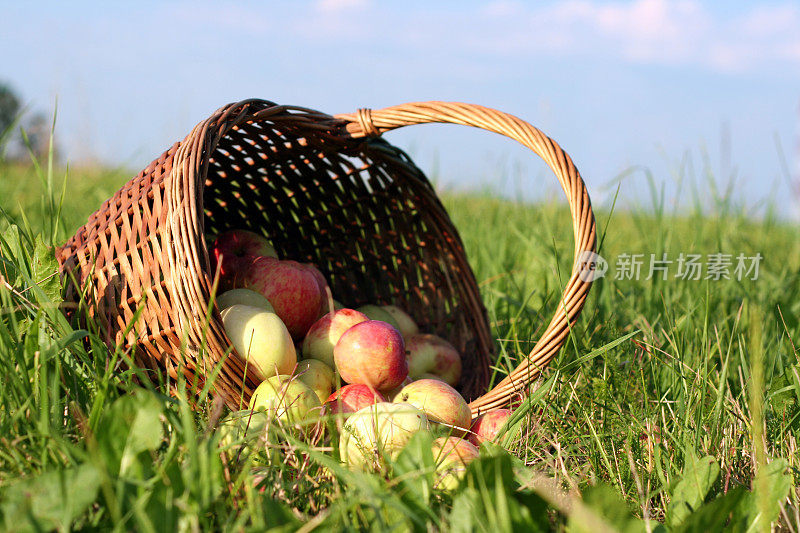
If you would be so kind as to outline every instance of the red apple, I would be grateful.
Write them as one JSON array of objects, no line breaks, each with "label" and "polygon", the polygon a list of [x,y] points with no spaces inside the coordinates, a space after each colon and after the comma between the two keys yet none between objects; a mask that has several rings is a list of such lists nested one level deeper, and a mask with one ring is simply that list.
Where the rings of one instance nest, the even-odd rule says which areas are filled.
[{"label": "red apple", "polygon": [[318,285],[320,292],[320,305],[319,316],[322,316],[330,311],[330,307],[328,299],[329,286],[324,276],[314,264],[310,263],[303,263],[302,266],[306,268],[314,277]]},{"label": "red apple", "polygon": [[318,317],[320,302],[320,293],[318,284],[313,274],[301,264],[290,260],[280,261],[272,258],[260,257],[254,259],[243,275],[242,280],[244,287],[256,291],[267,298],[295,340],[301,339]]},{"label": "red apple", "polygon": [[341,336],[334,348],[334,358],[336,367],[342,379],[349,383],[359,383],[368,385],[380,391],[388,391],[399,385],[408,375],[408,366],[403,339],[399,331],[385,322],[370,320],[353,325]]},{"label": "red apple", "polygon": [[479,446],[483,441],[493,441],[496,437],[507,421],[511,417],[512,411],[508,409],[499,409],[487,412],[477,417],[472,423],[471,429],[468,438],[475,446]]},{"label": "red apple", "polygon": [[423,411],[431,422],[443,424],[453,431],[457,435],[462,435],[469,429],[471,421],[471,411],[466,401],[454,388],[442,381],[434,379],[421,379],[407,385],[393,398],[393,403],[410,404]]},{"label": "red apple", "polygon": [[333,368],[335,367],[334,356],[334,347],[342,335],[351,327],[357,324],[369,320],[366,316],[359,312],[351,309],[340,309],[333,314],[328,313],[315,322],[308,331],[303,341],[302,352],[304,357],[318,359]]},{"label": "red apple", "polygon": [[435,375],[452,386],[457,386],[461,376],[462,367],[460,354],[451,344],[442,338],[432,334],[417,334],[409,337],[406,342],[406,348],[408,355],[409,374],[415,380],[427,373]]},{"label": "red apple", "polygon": [[386,398],[378,391],[362,384],[350,384],[343,387],[332,393],[325,402],[325,408],[326,414],[342,414],[346,415],[357,411],[365,407],[381,402],[386,402]]},{"label": "red apple", "polygon": [[219,235],[214,242],[211,252],[212,276],[216,273],[218,267],[220,271],[220,286],[224,289],[234,288],[236,276],[246,269],[255,257],[263,256],[277,258],[275,250],[266,238],[250,231],[238,229],[229,231]]}]

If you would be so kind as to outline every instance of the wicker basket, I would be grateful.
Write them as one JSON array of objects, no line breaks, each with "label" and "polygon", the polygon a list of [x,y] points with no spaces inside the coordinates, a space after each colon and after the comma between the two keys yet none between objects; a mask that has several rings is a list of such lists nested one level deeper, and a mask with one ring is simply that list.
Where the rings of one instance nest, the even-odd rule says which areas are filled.
[{"label": "wicker basket", "polygon": [[334,296],[350,307],[368,303],[395,303],[408,311],[424,331],[434,332],[450,340],[463,353],[463,376],[459,388],[471,403],[473,414],[505,405],[525,393],[542,368],[556,355],[581,309],[590,287],[575,267],[554,317],[528,357],[508,376],[487,393],[494,344],[484,308],[459,235],[427,179],[405,153],[384,141],[379,135],[398,127],[426,123],[453,123],[477,127],[513,138],[540,155],[557,176],[567,196],[573,219],[576,264],[582,252],[595,250],[595,222],[586,188],[571,160],[556,143],[524,121],[497,111],[469,104],[434,102],[405,104],[376,111],[365,110],[333,117],[316,111],[253,99],[225,106],[197,126],[103,204],[57,253],[72,300],[84,299],[107,343],[130,350],[137,367],[167,374],[173,381],[179,372],[200,388],[215,369],[219,371],[212,388],[233,408],[248,400],[261,378],[237,356],[225,356],[230,345],[215,307],[207,320],[214,280],[205,236],[234,228],[251,229],[269,237],[280,256],[316,264],[328,279]]}]

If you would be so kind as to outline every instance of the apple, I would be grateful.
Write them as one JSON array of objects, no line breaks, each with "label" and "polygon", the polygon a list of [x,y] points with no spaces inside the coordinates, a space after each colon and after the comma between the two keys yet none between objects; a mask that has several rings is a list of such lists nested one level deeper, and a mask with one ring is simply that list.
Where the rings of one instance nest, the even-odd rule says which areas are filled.
[{"label": "apple", "polygon": [[289,374],[293,371],[297,361],[296,352],[290,334],[278,315],[263,308],[236,304],[223,310],[221,315],[225,331],[231,341],[238,355],[257,368],[263,378],[280,374]]},{"label": "apple", "polygon": [[344,386],[331,394],[324,403],[326,413],[331,414],[340,414],[347,415],[355,412],[365,407],[381,402],[387,402],[386,398],[378,391],[366,385],[360,384],[350,384]]},{"label": "apple", "polygon": [[499,409],[487,412],[479,416],[473,421],[468,438],[475,446],[479,446],[482,442],[494,440],[511,416],[512,412],[510,409]]},{"label": "apple", "polygon": [[221,310],[237,304],[263,308],[274,313],[274,309],[267,298],[257,292],[247,289],[240,288],[227,291],[216,297],[216,302]]},{"label": "apple", "polygon": [[436,439],[433,444],[433,452],[436,463],[436,480],[435,487],[448,491],[455,490],[464,476],[468,464],[479,457],[479,451],[477,447],[468,441],[458,437],[451,436]]},{"label": "apple", "polygon": [[399,392],[407,385],[415,381],[408,375],[404,381],[399,385],[390,391],[386,392],[386,397],[390,400],[388,401],[393,401]]},{"label": "apple", "polygon": [[376,320],[388,323],[400,332],[400,325],[390,313],[382,307],[377,305],[367,304],[356,309],[367,316],[368,316],[370,320]]},{"label": "apple", "polygon": [[241,453],[251,449],[257,449],[255,443],[265,439],[268,420],[267,416],[262,412],[255,413],[249,410],[241,410],[233,413],[220,421],[216,430],[219,446],[229,460],[232,460]]},{"label": "apple", "polygon": [[442,381],[434,379],[422,379],[413,382],[403,388],[394,399],[393,403],[410,404],[423,411],[431,422],[442,424],[454,430],[455,434],[462,435],[469,430],[471,421],[471,411],[466,401],[454,388]]},{"label": "apple", "polygon": [[318,316],[321,316],[330,311],[330,305],[328,299],[328,295],[330,291],[327,280],[317,267],[311,263],[303,263],[302,266],[306,268],[314,277],[320,292],[320,308]]},{"label": "apple", "polygon": [[400,308],[394,305],[385,305],[381,308],[388,312],[394,319],[398,325],[398,329],[406,340],[411,336],[419,333],[419,328],[410,315]]},{"label": "apple", "polygon": [[329,397],[333,389],[335,381],[335,375],[333,369],[321,361],[314,359],[308,359],[299,361],[295,373],[298,379],[310,387],[317,395],[320,401],[323,402]]},{"label": "apple", "polygon": [[385,322],[374,320],[369,320],[350,327],[340,338],[334,348],[334,358],[336,367],[342,379],[348,383],[359,383],[371,386],[379,391],[388,391],[399,385],[408,375],[408,368],[403,339],[398,330]]},{"label": "apple", "polygon": [[406,445],[415,432],[429,430],[429,423],[424,413],[412,406],[385,402],[365,407],[354,413],[345,421],[340,438],[340,456],[342,461],[351,466],[378,470],[385,467],[384,457],[396,457],[397,453]]},{"label": "apple", "polygon": [[432,334],[417,334],[410,337],[406,343],[406,349],[408,353],[409,373],[413,379],[417,379],[427,372],[436,375],[455,388],[460,380],[462,368],[461,361],[461,356],[451,344],[442,338]]},{"label": "apple", "polygon": [[298,379],[294,379],[288,375],[277,375],[266,380],[257,387],[252,396],[249,406],[250,410],[255,412],[264,411],[269,416],[285,423],[294,424],[302,424],[319,415],[321,404],[317,395],[310,387]]},{"label": "apple", "polygon": [[343,334],[351,327],[359,323],[369,320],[367,316],[357,311],[350,309],[341,309],[332,314],[328,313],[315,322],[308,331],[303,341],[302,348],[303,357],[318,359],[333,368],[335,367],[334,356],[334,347]]},{"label": "apple", "polygon": [[213,243],[211,252],[212,270],[214,274],[219,267],[220,273],[220,286],[224,288],[233,288],[235,277],[247,267],[253,258],[261,256],[277,258],[275,250],[267,239],[251,231],[237,229],[220,234]]},{"label": "apple", "polygon": [[243,287],[256,291],[267,298],[295,340],[301,340],[318,316],[321,296],[318,283],[308,268],[294,261],[282,261],[266,257],[260,257],[253,260],[242,276]]}]

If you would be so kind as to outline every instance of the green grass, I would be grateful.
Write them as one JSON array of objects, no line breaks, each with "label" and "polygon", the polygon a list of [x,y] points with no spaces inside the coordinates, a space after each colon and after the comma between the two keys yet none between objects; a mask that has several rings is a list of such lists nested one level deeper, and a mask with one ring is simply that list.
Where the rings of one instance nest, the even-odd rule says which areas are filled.
[{"label": "green grass", "polygon": [[[528,401],[518,411],[519,429],[506,438],[506,449],[488,447],[454,494],[432,490],[430,441],[420,435],[397,461],[389,477],[347,471],[334,458],[327,440],[309,444],[278,428],[269,428],[269,444],[254,452],[236,447],[250,437],[219,432],[220,406],[204,396],[195,409],[148,386],[135,386],[132,371],[118,370],[128,354],[108,350],[92,331],[75,330],[59,310],[60,294],[50,243],[60,243],[128,178],[124,172],[72,170],[61,205],[61,177],[53,169],[4,166],[0,168],[0,377],[0,521],[7,530],[209,530],[320,529],[503,531],[547,529],[645,531],[716,530],[765,531],[774,523],[792,531],[800,530],[796,477],[800,463],[800,353],[800,245],[796,226],[767,217],[755,220],[723,198],[704,211],[694,197],[685,202],[693,208],[666,213],[656,193],[652,207],[613,212],[599,208],[597,216],[603,239],[600,252],[612,265],[610,275],[595,283],[578,325]],[[461,234],[483,294],[498,345],[497,371],[511,367],[532,347],[554,310],[572,262],[571,220],[562,200],[526,205],[482,194],[444,197],[444,202]],[[641,280],[614,280],[614,265],[620,254],[666,254],[675,261],[680,253],[763,254],[758,280],[685,281],[673,278],[662,280]]]}]

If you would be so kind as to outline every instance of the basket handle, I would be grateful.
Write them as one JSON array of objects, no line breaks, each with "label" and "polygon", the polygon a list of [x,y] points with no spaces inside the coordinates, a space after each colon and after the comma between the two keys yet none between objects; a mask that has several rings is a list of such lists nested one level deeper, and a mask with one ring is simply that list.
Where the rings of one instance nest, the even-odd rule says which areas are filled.
[{"label": "basket handle", "polygon": [[542,369],[558,352],[581,311],[591,285],[591,279],[583,280],[581,260],[586,252],[596,252],[596,226],[589,196],[582,178],[570,158],[559,145],[536,128],[519,118],[490,108],[465,103],[432,101],[402,104],[378,110],[361,109],[354,113],[337,115],[336,118],[346,121],[345,128],[349,135],[355,138],[375,136],[404,126],[429,123],[449,123],[475,127],[503,135],[519,142],[541,157],[557,177],[566,195],[572,216],[575,247],[573,271],[565,289],[559,306],[545,331],[525,360],[493,389],[470,403],[473,415],[507,405],[515,396],[524,395],[530,385],[540,374]]}]

